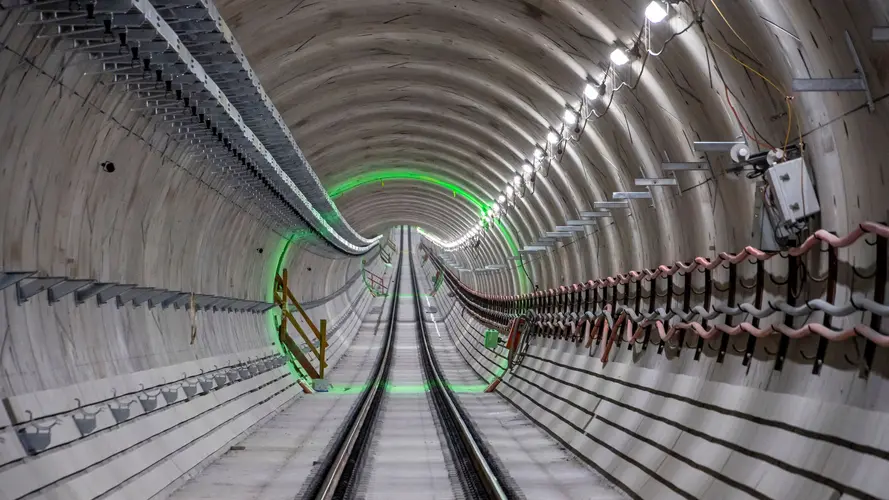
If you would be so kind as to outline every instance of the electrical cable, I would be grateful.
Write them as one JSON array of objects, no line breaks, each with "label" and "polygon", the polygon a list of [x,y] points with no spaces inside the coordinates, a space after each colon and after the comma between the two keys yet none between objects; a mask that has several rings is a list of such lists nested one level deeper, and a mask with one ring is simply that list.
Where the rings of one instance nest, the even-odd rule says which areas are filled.
[{"label": "electrical cable", "polygon": [[728,20],[714,0],[710,0],[710,2],[714,7],[717,11],[719,15],[730,29],[735,35],[752,53],[753,50],[742,37],[741,37]]},{"label": "electrical cable", "polygon": [[[726,97],[727,103],[735,117],[738,123],[744,134],[756,143],[760,147],[765,147],[771,150],[775,148],[767,142],[763,143],[758,140],[757,137],[750,133],[745,127],[738,113],[733,105],[731,101],[730,92],[728,86],[723,81]],[[767,139],[763,138],[764,142]]]},{"label": "electrical cable", "polygon": [[[789,140],[789,136],[791,128],[793,111],[790,99],[793,98],[786,91],[760,72],[736,57],[729,51],[716,42],[710,34],[705,32],[708,43],[711,43],[727,55],[733,60],[762,79],[779,92],[784,99],[787,107],[788,121],[788,129],[785,137],[784,146],[785,150]],[[717,72],[725,85],[725,80],[720,71]]]}]

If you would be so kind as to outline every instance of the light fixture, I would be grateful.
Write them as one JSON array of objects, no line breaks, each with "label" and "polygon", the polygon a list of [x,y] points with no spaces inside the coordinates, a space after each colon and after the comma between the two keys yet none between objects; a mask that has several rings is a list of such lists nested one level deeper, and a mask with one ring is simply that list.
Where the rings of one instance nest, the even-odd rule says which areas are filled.
[{"label": "light fixture", "polygon": [[528,163],[524,163],[522,167],[522,168],[524,172],[529,174],[533,172],[534,170],[532,166]]},{"label": "light fixture", "polygon": [[537,159],[539,159],[543,157],[544,156],[544,152],[542,148],[538,147],[536,147],[534,151],[534,157]]},{"label": "light fixture", "polygon": [[567,125],[574,125],[577,121],[577,115],[575,111],[571,108],[567,108],[564,113],[563,118]]},{"label": "light fixture", "polygon": [[599,91],[597,87],[590,83],[587,83],[584,89],[584,96],[589,100],[594,100],[599,97]]},{"label": "light fixture", "polygon": [[620,48],[617,48],[611,53],[610,58],[612,62],[615,66],[621,66],[629,62],[629,57],[624,49]]},{"label": "light fixture", "polygon": [[559,142],[560,138],[558,134],[554,131],[550,130],[547,135],[547,142],[551,144],[555,144]]},{"label": "light fixture", "polygon": [[513,179],[513,185],[516,185],[514,186],[519,187],[521,184],[522,179],[520,175],[515,175]]},{"label": "light fixture", "polygon": [[648,20],[652,23],[658,23],[662,21],[667,17],[668,13],[667,11],[659,1],[655,0],[650,3],[647,7],[645,11],[645,15]]},{"label": "light fixture", "polygon": [[498,202],[502,204],[503,203],[506,201],[506,196],[502,194],[498,196]]},{"label": "light fixture", "polygon": [[508,197],[512,197],[513,193],[514,195],[514,190],[512,186],[508,185],[507,185],[505,190]]}]

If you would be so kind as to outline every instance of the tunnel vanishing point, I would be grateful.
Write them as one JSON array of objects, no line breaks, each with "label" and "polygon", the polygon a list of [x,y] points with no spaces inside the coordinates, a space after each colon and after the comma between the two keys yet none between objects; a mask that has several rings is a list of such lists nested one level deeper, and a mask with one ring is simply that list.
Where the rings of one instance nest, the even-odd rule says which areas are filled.
[{"label": "tunnel vanishing point", "polygon": [[162,0],[0,0],[0,500],[297,499],[889,499],[889,2],[883,0]]}]

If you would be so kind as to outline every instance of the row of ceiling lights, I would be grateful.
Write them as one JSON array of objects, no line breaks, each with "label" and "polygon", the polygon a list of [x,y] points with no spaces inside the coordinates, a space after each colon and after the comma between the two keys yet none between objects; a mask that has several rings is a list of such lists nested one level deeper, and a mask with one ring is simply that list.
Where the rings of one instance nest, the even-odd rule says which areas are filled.
[{"label": "row of ceiling lights", "polygon": [[[590,80],[585,86],[579,109],[567,106],[563,116],[563,123],[560,129],[550,129],[547,134],[545,146],[536,146],[533,152],[533,158],[522,165],[521,169],[506,186],[476,225],[458,239],[448,242],[421,230],[422,234],[438,247],[451,251],[463,248],[470,244],[490,225],[491,221],[505,215],[509,207],[514,205],[516,198],[523,198],[527,192],[534,193],[534,183],[538,171],[549,165],[553,158],[564,150],[564,143],[572,137],[566,137],[566,132],[570,133],[570,128],[574,127],[575,134],[579,134],[593,113],[592,104],[606,94],[605,77],[600,84]],[[653,0],[645,10],[646,23],[655,24],[664,21],[668,16],[669,5],[659,0]],[[605,73],[606,77],[614,68],[622,66],[630,62],[630,55],[625,48],[617,47],[610,54],[611,65]]]}]

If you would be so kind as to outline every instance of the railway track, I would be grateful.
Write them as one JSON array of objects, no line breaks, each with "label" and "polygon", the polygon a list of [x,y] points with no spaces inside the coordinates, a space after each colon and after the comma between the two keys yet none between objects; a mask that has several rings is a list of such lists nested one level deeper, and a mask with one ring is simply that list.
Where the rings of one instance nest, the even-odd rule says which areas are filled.
[{"label": "railway track", "polygon": [[411,256],[411,234],[402,227],[400,250],[393,284],[390,288],[389,314],[384,345],[363,394],[340,429],[333,444],[317,469],[304,497],[324,500],[357,498],[448,498],[505,499],[514,497],[501,479],[502,475],[490,458],[456,397],[449,390],[428,340],[414,262]]}]

